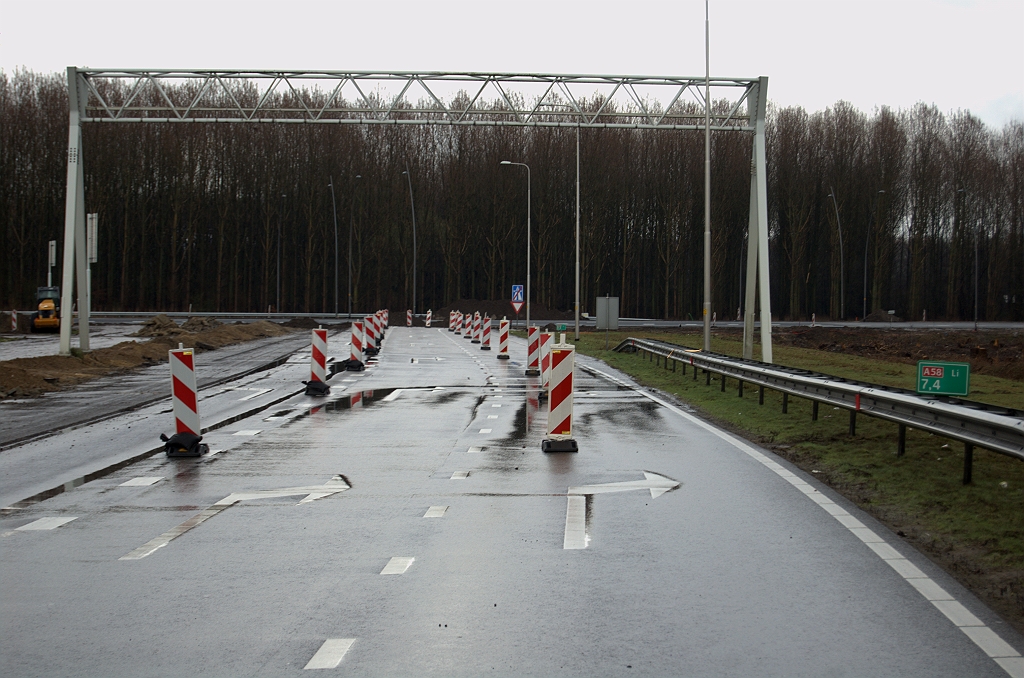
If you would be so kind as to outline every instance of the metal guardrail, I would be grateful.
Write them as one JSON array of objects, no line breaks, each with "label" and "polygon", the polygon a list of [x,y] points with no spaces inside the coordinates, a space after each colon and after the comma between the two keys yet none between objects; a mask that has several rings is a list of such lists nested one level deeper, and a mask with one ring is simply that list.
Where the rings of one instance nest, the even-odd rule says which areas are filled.
[{"label": "metal guardrail", "polygon": [[945,396],[923,396],[909,390],[883,386],[819,373],[704,352],[666,342],[629,337],[613,350],[643,352],[652,358],[664,359],[666,368],[671,360],[673,370],[680,364],[694,367],[693,378],[697,379],[697,369],[703,369],[709,385],[712,373],[721,375],[721,390],[725,390],[727,377],[737,379],[739,395],[742,396],[744,382],[760,387],[760,401],[762,405],[764,389],[768,388],[783,393],[783,413],[787,411],[789,394],[812,400],[812,419],[817,420],[819,402],[850,411],[850,434],[855,434],[856,414],[861,413],[899,424],[897,456],[904,454],[906,426],[963,442],[965,446],[964,483],[970,483],[973,448],[977,446],[1024,461],[1024,411],[1001,407]]}]

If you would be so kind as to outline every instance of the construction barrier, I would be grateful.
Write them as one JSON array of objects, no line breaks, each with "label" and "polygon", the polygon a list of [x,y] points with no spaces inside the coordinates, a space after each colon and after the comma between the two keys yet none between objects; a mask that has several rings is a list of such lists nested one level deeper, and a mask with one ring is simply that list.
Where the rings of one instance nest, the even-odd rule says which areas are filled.
[{"label": "construction barrier", "polygon": [[449,317],[448,332],[454,332],[454,324],[456,316],[455,311],[449,311]]},{"label": "construction barrier", "polygon": [[455,312],[455,316],[454,333],[457,335],[461,335],[462,329],[463,317],[462,312]]},{"label": "construction barrier", "polygon": [[509,331],[510,324],[506,317],[500,321],[498,333],[499,343],[499,351],[496,357],[500,360],[508,360],[510,357],[508,353]]},{"label": "construction barrier", "polygon": [[550,332],[540,332],[540,368],[543,388],[548,390],[550,377],[551,359],[551,347],[554,335]]},{"label": "construction barrier", "polygon": [[477,344],[481,343],[481,316],[478,311],[473,313],[472,334],[472,338],[471,343]]},{"label": "construction barrier", "polygon": [[548,402],[548,412],[547,439],[542,441],[542,452],[578,452],[577,442],[572,438],[573,398],[573,381],[575,349],[573,345],[566,343],[564,332],[559,343],[551,345],[551,385]]},{"label": "construction barrier", "polygon": [[540,330],[536,327],[532,326],[528,328],[528,354],[526,376],[539,376],[540,372],[539,368],[540,346]]},{"label": "construction barrier", "polygon": [[406,321],[407,319],[407,327],[412,327],[413,321],[413,315],[411,310],[407,310]]},{"label": "construction barrier", "polygon": [[464,316],[463,332],[463,336],[468,339],[472,339],[472,315],[466,313]]},{"label": "construction barrier", "polygon": [[481,350],[491,350],[491,321],[490,317],[485,315],[482,320]]},{"label": "construction barrier", "polygon": [[432,313],[430,309],[428,309],[426,316],[425,322],[425,326],[429,328],[431,325]]},{"label": "construction barrier", "polygon": [[357,321],[353,321],[351,328],[351,346],[350,359],[361,363],[365,362],[363,352],[363,322]]},{"label": "construction barrier", "polygon": [[175,421],[175,434],[169,438],[161,433],[160,438],[165,444],[165,451],[168,456],[177,457],[193,457],[200,456],[208,451],[208,446],[201,443],[201,424],[198,409],[198,394],[195,375],[194,350],[183,348],[179,343],[179,349],[169,350],[169,362],[171,375],[172,411]]},{"label": "construction barrier", "polygon": [[12,310],[11,315],[11,331],[15,333],[18,329],[17,310]]},{"label": "construction barrier", "polygon": [[365,339],[364,344],[364,352],[368,355],[372,355],[376,353],[377,345],[374,319],[373,316],[366,316],[364,319],[364,335]]},{"label": "construction barrier", "polygon": [[324,396],[329,394],[330,390],[326,383],[327,377],[326,363],[327,355],[327,337],[328,331],[324,329],[312,329],[311,361],[311,377],[309,381],[303,382],[306,386],[305,394],[312,396]]},{"label": "construction barrier", "polygon": [[383,321],[384,327],[388,327],[389,325],[389,310],[384,308],[383,313]]}]

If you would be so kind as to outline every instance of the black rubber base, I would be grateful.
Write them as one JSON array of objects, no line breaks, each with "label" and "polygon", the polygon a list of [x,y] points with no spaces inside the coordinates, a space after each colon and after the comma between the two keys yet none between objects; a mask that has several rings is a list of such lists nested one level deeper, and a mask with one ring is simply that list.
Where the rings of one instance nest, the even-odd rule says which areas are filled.
[{"label": "black rubber base", "polygon": [[168,457],[198,457],[208,453],[209,449],[208,445],[200,442],[203,437],[190,433],[177,433],[169,438],[165,435],[161,434],[160,438],[165,444],[165,452]]},{"label": "black rubber base", "polygon": [[482,343],[480,341],[480,340],[473,339],[472,341],[471,339],[471,343],[476,344]]},{"label": "black rubber base", "polygon": [[305,395],[309,396],[322,397],[330,394],[330,387],[325,382],[315,381],[310,381],[302,383],[306,384]]},{"label": "black rubber base", "polygon": [[570,439],[568,440],[543,440],[541,445],[543,453],[556,453],[560,452],[577,453],[578,451],[577,441]]},{"label": "black rubber base", "polygon": [[539,369],[535,369],[531,368],[526,370],[525,373],[526,376],[538,376],[541,374],[540,373]]},{"label": "black rubber base", "polygon": [[503,354],[499,353],[496,357],[500,360],[506,360],[510,359],[510,358],[509,354]]},{"label": "black rubber base", "polygon": [[487,351],[491,350],[491,347],[489,346],[483,345],[482,347],[481,345],[481,350],[487,350]]}]

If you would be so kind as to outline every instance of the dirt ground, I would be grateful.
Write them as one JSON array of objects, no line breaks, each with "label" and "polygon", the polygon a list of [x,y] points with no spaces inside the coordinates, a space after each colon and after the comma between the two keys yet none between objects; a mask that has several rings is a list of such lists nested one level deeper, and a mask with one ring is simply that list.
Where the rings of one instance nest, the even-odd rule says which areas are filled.
[{"label": "dirt ground", "polygon": [[[915,364],[920,360],[932,360],[970,363],[972,373],[983,373],[1024,382],[1024,331],[1018,330],[941,331],[937,330],[803,327],[799,328],[778,328],[773,331],[773,340],[779,345],[856,355],[905,364]],[[718,335],[742,337],[742,329],[715,330]]]},{"label": "dirt ground", "polygon": [[72,356],[48,356],[0,361],[0,398],[37,396],[44,393],[64,389],[94,378],[127,372],[136,368],[168,361],[168,349],[175,348],[180,343],[194,348],[200,353],[226,346],[256,339],[287,334],[295,330],[267,321],[249,323],[223,324],[212,318],[193,317],[180,326],[166,316],[160,315],[146,322],[135,336],[148,337],[148,341],[133,342],[129,341],[83,354],[74,349]]}]

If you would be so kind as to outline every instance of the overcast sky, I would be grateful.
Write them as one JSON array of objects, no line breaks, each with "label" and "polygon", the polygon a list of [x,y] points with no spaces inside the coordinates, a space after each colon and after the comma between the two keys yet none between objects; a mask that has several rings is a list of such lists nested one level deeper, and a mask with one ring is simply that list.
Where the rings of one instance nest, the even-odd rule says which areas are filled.
[{"label": "overcast sky", "polygon": [[[259,68],[357,70],[423,70],[670,75],[704,75],[704,4],[703,0],[590,2],[438,1],[381,1],[201,2],[0,0],[0,68],[9,73],[19,66],[42,72],[63,70],[67,65],[132,68]],[[873,1],[711,0],[711,72],[719,76],[769,76],[769,98],[776,103],[820,110],[843,98],[867,113],[882,105],[905,109],[920,101],[936,104],[944,113],[965,108],[997,128],[1012,118],[1024,121],[1024,1],[914,0]]]}]

